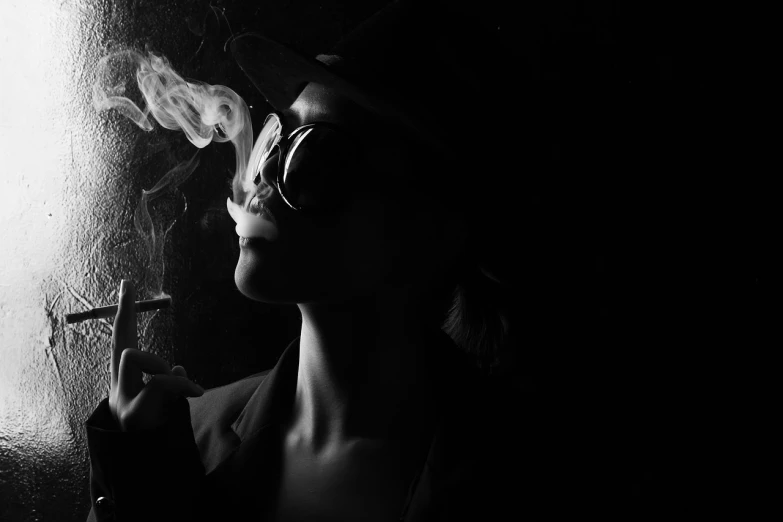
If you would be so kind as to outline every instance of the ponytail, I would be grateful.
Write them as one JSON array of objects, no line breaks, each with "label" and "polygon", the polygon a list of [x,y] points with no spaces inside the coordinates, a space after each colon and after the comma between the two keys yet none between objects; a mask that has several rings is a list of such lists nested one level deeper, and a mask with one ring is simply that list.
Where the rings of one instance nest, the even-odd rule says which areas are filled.
[{"label": "ponytail", "polygon": [[475,264],[464,275],[457,284],[452,295],[451,304],[442,328],[458,346],[472,356],[482,372],[488,375],[498,373],[503,354],[509,342],[509,322],[508,289],[488,271]]}]

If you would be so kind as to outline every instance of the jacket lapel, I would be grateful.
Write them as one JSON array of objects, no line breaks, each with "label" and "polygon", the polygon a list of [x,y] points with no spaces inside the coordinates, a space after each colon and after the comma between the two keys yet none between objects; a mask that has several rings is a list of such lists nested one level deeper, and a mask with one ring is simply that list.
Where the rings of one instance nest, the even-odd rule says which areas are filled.
[{"label": "jacket lapel", "polygon": [[292,409],[297,380],[299,352],[299,338],[297,337],[286,348],[273,369],[255,391],[231,427],[242,443],[250,439],[257,433],[268,426],[280,423]]},{"label": "jacket lapel", "polygon": [[215,506],[202,512],[202,520],[244,520],[251,513],[254,518],[261,517],[272,508],[277,489],[276,485],[279,475],[282,438],[281,421],[292,406],[296,385],[299,347],[297,338],[289,344],[274,367],[251,396],[244,408],[231,426],[239,442],[220,464],[206,476],[204,490],[208,498],[203,498],[205,506]]}]

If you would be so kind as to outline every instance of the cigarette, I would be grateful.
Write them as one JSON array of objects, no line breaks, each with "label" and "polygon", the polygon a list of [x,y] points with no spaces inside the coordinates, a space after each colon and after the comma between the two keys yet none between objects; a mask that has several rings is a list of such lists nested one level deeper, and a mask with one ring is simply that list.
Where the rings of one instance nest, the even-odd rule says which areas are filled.
[{"label": "cigarette", "polygon": [[[69,324],[92,319],[107,318],[115,316],[118,310],[118,305],[113,305],[98,308],[94,308],[85,312],[75,313],[66,315],[66,322]],[[144,312],[168,308],[172,302],[169,296],[164,298],[140,301],[135,302],[135,308],[136,312]]]}]

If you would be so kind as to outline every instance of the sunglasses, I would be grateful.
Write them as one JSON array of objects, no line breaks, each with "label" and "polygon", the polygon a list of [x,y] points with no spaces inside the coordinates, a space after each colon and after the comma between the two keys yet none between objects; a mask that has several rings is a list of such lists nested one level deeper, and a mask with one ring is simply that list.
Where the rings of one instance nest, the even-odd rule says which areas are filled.
[{"label": "sunglasses", "polygon": [[336,125],[326,122],[316,122],[298,127],[285,137],[283,133],[282,118],[276,113],[271,113],[267,117],[254,147],[251,160],[255,170],[254,185],[265,183],[276,188],[284,201],[292,210],[317,213],[340,210],[348,203],[350,195],[345,186],[355,188],[358,184],[359,174],[364,156],[357,139]]}]

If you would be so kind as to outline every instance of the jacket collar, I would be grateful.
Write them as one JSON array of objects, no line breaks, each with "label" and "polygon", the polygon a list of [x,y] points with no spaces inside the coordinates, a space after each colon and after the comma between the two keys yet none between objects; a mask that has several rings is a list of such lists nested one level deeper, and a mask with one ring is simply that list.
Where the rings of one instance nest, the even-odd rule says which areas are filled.
[{"label": "jacket collar", "polygon": [[244,408],[231,426],[239,438],[243,442],[266,427],[280,422],[292,407],[296,389],[299,353],[299,337],[296,337],[286,348],[279,358],[277,364],[266,376],[252,395]]}]

